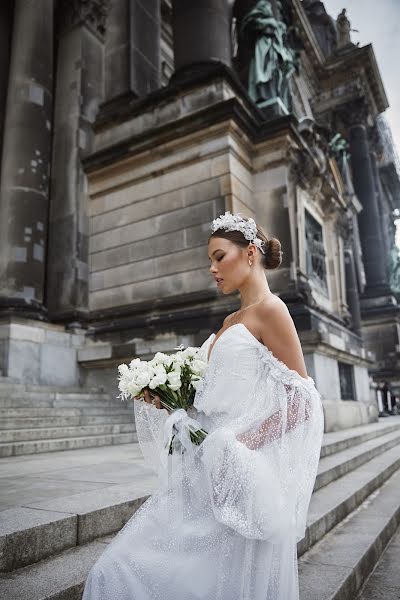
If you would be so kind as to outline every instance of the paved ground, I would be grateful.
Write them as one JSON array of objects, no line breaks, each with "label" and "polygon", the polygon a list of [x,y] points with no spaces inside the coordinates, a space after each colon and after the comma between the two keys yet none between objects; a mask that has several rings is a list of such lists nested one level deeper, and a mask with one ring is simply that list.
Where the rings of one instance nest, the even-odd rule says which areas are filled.
[{"label": "paved ground", "polygon": [[145,466],[138,443],[130,443],[121,445],[46,453],[5,458],[0,459],[0,511],[44,500],[53,499],[98,489],[103,489],[119,484],[128,483],[140,480],[153,478],[153,472]]}]

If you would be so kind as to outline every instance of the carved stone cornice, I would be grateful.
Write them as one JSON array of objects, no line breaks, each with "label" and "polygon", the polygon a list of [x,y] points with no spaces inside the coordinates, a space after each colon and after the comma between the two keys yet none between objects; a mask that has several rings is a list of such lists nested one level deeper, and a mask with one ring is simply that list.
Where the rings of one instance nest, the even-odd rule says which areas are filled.
[{"label": "carved stone cornice", "polygon": [[57,7],[58,20],[58,31],[62,32],[78,25],[83,25],[87,27],[103,41],[106,30],[106,20],[110,4],[110,0],[59,0]]},{"label": "carved stone cornice", "polygon": [[369,112],[368,105],[365,97],[362,97],[347,103],[335,111],[338,116],[347,130],[354,126],[361,125],[367,126],[368,122],[368,118]]}]

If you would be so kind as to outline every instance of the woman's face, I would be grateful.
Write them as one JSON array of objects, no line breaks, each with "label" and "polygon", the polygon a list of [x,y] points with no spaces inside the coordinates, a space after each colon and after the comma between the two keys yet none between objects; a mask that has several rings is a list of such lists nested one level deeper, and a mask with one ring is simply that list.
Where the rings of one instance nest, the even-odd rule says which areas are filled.
[{"label": "woman's face", "polygon": [[218,286],[225,295],[239,289],[245,278],[249,275],[249,271],[247,249],[238,246],[229,240],[223,238],[211,237],[208,243],[208,254],[210,261],[210,272],[212,276],[216,281]]}]

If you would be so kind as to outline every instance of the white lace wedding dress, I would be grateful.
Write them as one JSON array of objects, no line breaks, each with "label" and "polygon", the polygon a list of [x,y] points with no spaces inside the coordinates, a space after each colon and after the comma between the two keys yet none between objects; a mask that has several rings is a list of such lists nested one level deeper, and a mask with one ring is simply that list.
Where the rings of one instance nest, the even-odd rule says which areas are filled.
[{"label": "white lace wedding dress", "polygon": [[[138,437],[144,457],[159,474],[159,488],[137,511],[115,537],[89,572],[82,600],[295,600],[299,599],[297,569],[297,542],[304,536],[307,512],[316,476],[323,433],[323,411],[320,397],[311,378],[304,378],[276,358],[241,322],[227,328],[217,339],[211,350],[208,364],[189,416],[182,410],[169,414],[142,401],[134,401]],[[187,423],[193,418],[210,433],[200,447],[189,444],[187,436]],[[176,450],[169,457],[162,443],[170,437],[173,423],[184,452]],[[216,334],[212,334],[201,346],[206,356]]]}]

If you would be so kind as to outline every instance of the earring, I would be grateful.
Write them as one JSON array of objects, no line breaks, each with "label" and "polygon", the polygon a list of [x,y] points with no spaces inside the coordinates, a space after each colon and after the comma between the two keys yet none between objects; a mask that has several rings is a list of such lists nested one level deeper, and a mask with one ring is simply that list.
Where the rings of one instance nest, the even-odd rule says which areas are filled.
[{"label": "earring", "polygon": [[249,258],[248,264],[251,266],[253,264],[252,261],[251,262]]}]

